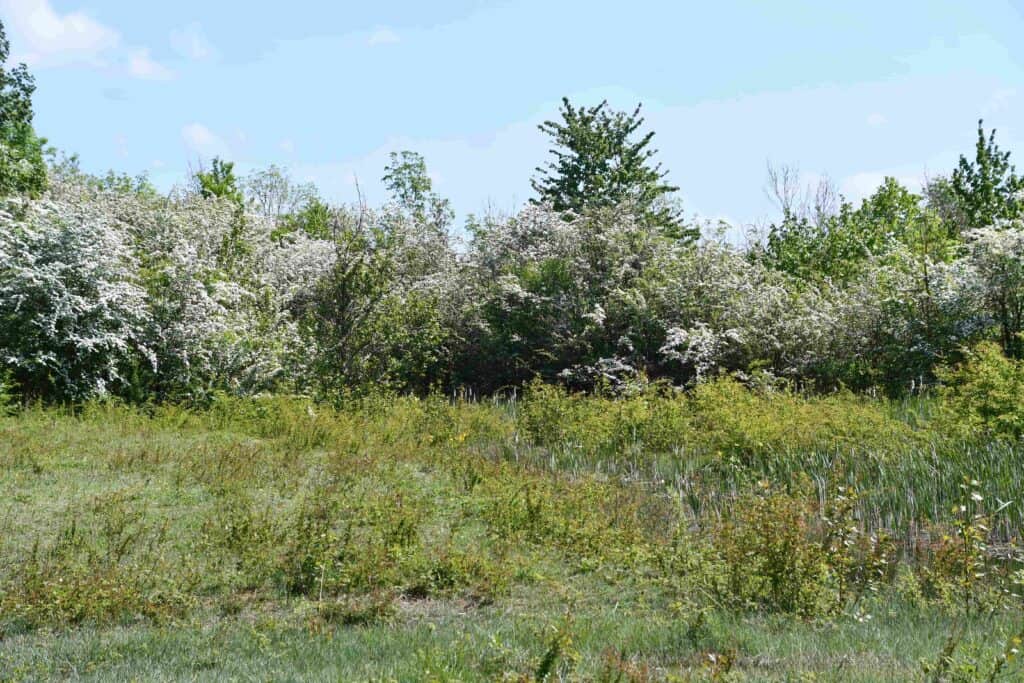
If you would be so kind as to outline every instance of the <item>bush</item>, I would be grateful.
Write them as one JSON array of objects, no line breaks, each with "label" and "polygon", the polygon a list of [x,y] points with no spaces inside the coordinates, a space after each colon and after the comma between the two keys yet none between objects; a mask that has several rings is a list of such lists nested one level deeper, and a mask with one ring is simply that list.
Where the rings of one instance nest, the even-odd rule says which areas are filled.
[{"label": "bush", "polygon": [[983,435],[1017,441],[1024,435],[1024,362],[1008,358],[997,343],[985,342],[975,347],[964,362],[939,374],[944,384],[940,390],[941,404],[938,419],[941,426],[949,433],[960,438],[973,440]]},{"label": "bush", "polygon": [[25,396],[71,401],[115,391],[126,382],[124,370],[134,359],[154,359],[145,345],[144,329],[149,320],[144,291],[138,283],[138,264],[127,235],[88,197],[74,194],[61,202],[38,202],[21,211],[10,202],[0,207],[0,361],[7,367]]},{"label": "bush", "polygon": [[924,437],[907,424],[890,416],[883,405],[844,392],[826,397],[808,397],[786,390],[765,391],[751,390],[729,377],[701,384],[687,394],[653,386],[629,398],[610,398],[571,394],[559,388],[535,382],[523,400],[519,424],[536,444],[560,453],[581,453],[590,458],[621,460],[633,454],[688,453],[748,459],[762,454],[820,450],[825,451],[845,450],[886,454],[920,442]]},{"label": "bush", "polygon": [[722,563],[723,580],[718,589],[724,599],[736,605],[813,616],[840,612],[881,581],[891,579],[893,572],[889,562],[890,544],[885,535],[863,535],[854,518],[855,493],[841,488],[834,490],[823,509],[805,498],[773,489],[763,481],[762,490],[739,498],[728,516],[712,530],[710,542]]}]

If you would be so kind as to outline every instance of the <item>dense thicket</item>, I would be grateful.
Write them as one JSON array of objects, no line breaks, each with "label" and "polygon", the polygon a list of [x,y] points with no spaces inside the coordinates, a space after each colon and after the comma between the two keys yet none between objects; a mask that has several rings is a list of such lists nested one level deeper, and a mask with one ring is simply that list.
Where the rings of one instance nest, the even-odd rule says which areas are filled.
[{"label": "dense thicket", "polygon": [[979,127],[978,149],[946,178],[932,179],[922,197],[888,179],[858,207],[844,200],[809,211],[785,202],[780,220],[746,248],[706,233],[699,242],[666,201],[671,191],[649,148],[650,133],[638,138],[639,116],[565,105],[562,123],[541,126],[556,139],[555,159],[535,182],[540,196],[516,215],[471,218],[463,231],[453,230],[450,205],[433,191],[423,158],[408,151],[393,156],[383,178],[393,197],[384,207],[328,206],[312,186],[297,184],[275,166],[240,179],[221,159],[197,173],[191,185],[161,196],[146,182],[115,176],[93,178],[71,163],[51,161],[47,176],[32,175],[39,142],[31,128],[31,79],[22,66],[1,72],[2,154],[0,188],[0,368],[9,389],[25,397],[62,401],[112,394],[132,400],[203,400],[215,393],[303,392],[328,400],[379,388],[402,392],[455,391],[489,394],[538,378],[582,389],[625,389],[640,381],[663,380],[680,387],[728,373],[752,383],[785,381],[825,391],[842,386],[900,393],[934,382],[937,367],[959,361],[962,348],[993,339],[1011,359],[1024,356],[1024,224],[1020,216],[1022,182],[992,134]]}]

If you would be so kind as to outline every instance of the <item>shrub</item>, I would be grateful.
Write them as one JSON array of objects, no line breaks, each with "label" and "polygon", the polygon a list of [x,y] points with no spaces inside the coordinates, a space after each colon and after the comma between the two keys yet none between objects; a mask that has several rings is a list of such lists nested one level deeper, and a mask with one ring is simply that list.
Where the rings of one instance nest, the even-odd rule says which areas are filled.
[{"label": "shrub", "polygon": [[940,425],[953,435],[966,439],[976,439],[982,434],[998,438],[1018,440],[1024,435],[1024,362],[1008,358],[995,343],[985,342],[976,346],[962,363],[939,374],[943,382],[940,394],[942,400],[938,419]]},{"label": "shrub", "polygon": [[745,461],[762,454],[802,451],[852,451],[883,454],[906,448],[925,439],[909,425],[890,416],[883,405],[844,392],[825,397],[808,397],[786,390],[761,391],[749,389],[733,378],[723,378],[698,385],[688,395],[653,386],[629,398],[588,397],[538,382],[533,383],[523,401],[518,423],[534,443],[559,453],[580,452],[588,457],[622,461],[638,454],[691,453],[735,457]]},{"label": "shrub", "polygon": [[807,397],[785,390],[766,392],[750,391],[733,379],[725,378],[697,386],[692,395],[693,429],[704,446],[713,452],[739,456],[769,452],[778,453],[820,450],[850,450],[885,453],[908,446],[920,439],[908,425],[890,417],[879,403],[866,400],[849,393],[841,393],[823,397]]},{"label": "shrub", "polygon": [[145,343],[144,331],[150,316],[138,278],[139,265],[126,233],[87,196],[72,193],[65,201],[32,202],[22,211],[9,202],[0,207],[0,360],[26,396],[63,400],[76,400],[117,390],[126,380],[124,369],[138,357],[155,360]]},{"label": "shrub", "polygon": [[805,498],[772,489],[765,481],[761,491],[739,497],[724,520],[712,529],[710,543],[722,561],[723,580],[718,589],[723,598],[735,605],[814,616],[840,612],[892,574],[889,558],[892,544],[882,535],[863,535],[854,520],[854,495],[846,489],[834,489],[823,510]]}]

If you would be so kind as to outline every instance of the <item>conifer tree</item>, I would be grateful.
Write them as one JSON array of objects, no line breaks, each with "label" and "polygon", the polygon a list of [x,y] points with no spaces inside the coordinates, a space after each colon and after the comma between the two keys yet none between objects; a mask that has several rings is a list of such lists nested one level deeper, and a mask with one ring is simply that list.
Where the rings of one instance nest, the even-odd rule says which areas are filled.
[{"label": "conifer tree", "polygon": [[994,128],[986,138],[983,121],[979,119],[975,158],[973,163],[961,154],[958,166],[953,172],[951,179],[952,189],[969,228],[978,228],[990,226],[1000,219],[1009,220],[1020,217],[1024,212],[1024,203],[1017,196],[1024,188],[1024,177],[1018,176],[1009,160],[1010,152],[1000,150],[995,141],[995,132]]},{"label": "conifer tree", "polygon": [[593,107],[574,107],[567,98],[563,98],[560,121],[546,121],[538,127],[551,137],[555,146],[550,150],[555,159],[536,169],[539,175],[530,182],[539,197],[533,201],[550,204],[557,211],[581,212],[593,208],[631,204],[643,222],[679,239],[692,240],[698,236],[698,231],[684,225],[678,210],[668,199],[678,188],[665,182],[667,171],[652,160],[658,151],[651,148],[653,131],[636,137],[644,122],[639,104],[632,113],[611,111],[606,100]]}]

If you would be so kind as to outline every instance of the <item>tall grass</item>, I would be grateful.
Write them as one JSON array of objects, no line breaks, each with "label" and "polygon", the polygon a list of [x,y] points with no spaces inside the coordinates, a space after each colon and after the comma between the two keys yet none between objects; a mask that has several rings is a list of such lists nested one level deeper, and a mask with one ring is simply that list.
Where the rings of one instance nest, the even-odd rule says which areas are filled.
[{"label": "tall grass", "polygon": [[[318,406],[298,397],[218,398],[202,409],[97,402],[67,410],[32,406],[0,419],[0,644],[16,642],[14,659],[0,657],[0,672],[32,672],[36,655],[49,676],[60,668],[38,649],[46,633],[56,633],[71,658],[85,657],[82,633],[108,643],[117,629],[145,634],[151,643],[204,643],[202,630],[219,623],[253,661],[263,656],[244,627],[300,650],[303,639],[338,638],[370,668],[347,664],[337,671],[362,678],[430,669],[440,680],[486,670],[485,680],[548,673],[588,681],[601,675],[648,676],[608,680],[662,680],[669,675],[719,675],[731,666],[767,678],[836,663],[799,656],[797,640],[814,640],[798,619],[815,619],[842,629],[871,617],[890,620],[893,635],[928,612],[947,627],[959,610],[961,568],[983,562],[985,578],[971,589],[970,603],[998,610],[1011,605],[1013,570],[986,545],[980,559],[956,546],[964,476],[974,479],[985,510],[1020,494],[1021,448],[1008,440],[956,441],[930,417],[933,404],[901,405],[844,395],[816,399],[788,393],[756,394],[730,383],[715,383],[689,395],[657,389],[627,398],[584,397],[537,385],[521,398],[492,401],[371,397],[339,407]],[[1004,643],[1017,626],[1009,617],[971,615],[964,642],[982,642],[986,628]],[[983,540],[1005,545],[1020,534],[1022,512],[1013,504],[992,519]],[[754,650],[767,647],[759,629],[787,629],[795,641],[773,655],[790,661],[766,669]],[[894,652],[888,664],[860,662],[863,680],[903,674],[919,665]],[[938,653],[943,639],[931,629],[906,652]],[[431,622],[450,652],[434,648],[420,629]],[[835,653],[861,645],[829,641]],[[860,625],[847,637],[874,638]],[[170,635],[174,624],[197,635]]]}]

